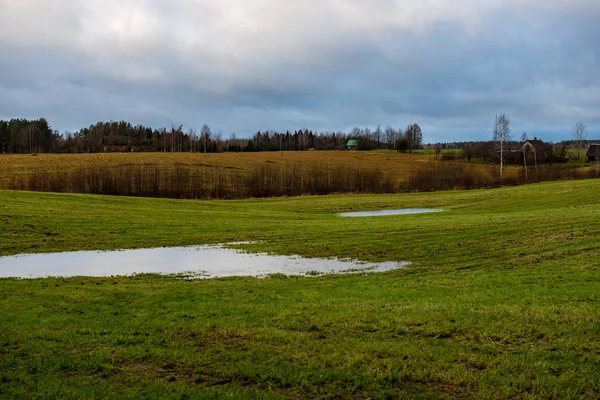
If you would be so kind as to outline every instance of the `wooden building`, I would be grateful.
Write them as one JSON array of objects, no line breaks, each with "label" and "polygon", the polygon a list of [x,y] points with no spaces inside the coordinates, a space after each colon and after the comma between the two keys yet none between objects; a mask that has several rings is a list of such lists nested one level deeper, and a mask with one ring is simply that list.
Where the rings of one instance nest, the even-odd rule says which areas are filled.
[{"label": "wooden building", "polygon": [[516,150],[510,150],[505,153],[505,157],[504,159],[507,164],[524,164],[524,158],[527,157],[527,164],[530,165],[546,163],[552,162],[553,154],[553,150],[552,145],[536,138],[525,142]]},{"label": "wooden building", "polygon": [[600,162],[600,144],[591,144],[588,150],[586,155],[588,163],[589,162]]},{"label": "wooden building", "polygon": [[128,138],[124,137],[104,137],[102,143],[104,152],[129,152],[130,150],[129,142]]}]

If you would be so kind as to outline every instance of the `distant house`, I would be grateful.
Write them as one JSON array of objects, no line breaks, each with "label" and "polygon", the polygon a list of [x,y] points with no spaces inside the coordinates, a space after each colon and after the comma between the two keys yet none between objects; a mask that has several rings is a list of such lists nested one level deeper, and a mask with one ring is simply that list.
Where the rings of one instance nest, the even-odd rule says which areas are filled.
[{"label": "distant house", "polygon": [[129,140],[125,137],[104,137],[102,143],[104,152],[126,152],[130,151]]},{"label": "distant house", "polygon": [[552,145],[536,138],[532,139],[534,140],[527,141],[522,145],[520,150],[526,149],[530,150],[535,148],[535,153],[532,151],[527,151],[528,159],[528,163],[532,162],[536,159],[538,163],[552,162],[553,154],[553,150]]},{"label": "distant house", "polygon": [[586,157],[587,155],[587,161],[590,162],[600,162],[600,144],[591,144],[589,148]]},{"label": "distant house", "polygon": [[530,165],[538,164],[548,162],[552,162],[552,145],[544,142],[536,138],[534,139],[523,143],[517,150],[510,150],[505,153],[504,160],[507,164],[524,164],[524,157],[527,156],[527,164]]},{"label": "distant house", "polygon": [[358,150],[359,148],[359,144],[358,140],[348,140],[347,144],[346,145],[347,150]]}]

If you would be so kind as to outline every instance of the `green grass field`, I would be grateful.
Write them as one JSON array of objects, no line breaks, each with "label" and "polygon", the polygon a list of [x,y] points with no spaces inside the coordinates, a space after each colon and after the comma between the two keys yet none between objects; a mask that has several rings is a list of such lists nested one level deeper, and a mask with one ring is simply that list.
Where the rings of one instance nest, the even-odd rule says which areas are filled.
[{"label": "green grass field", "polygon": [[[533,398],[594,399],[600,392],[600,179],[557,182],[489,190],[375,196],[357,195],[234,201],[192,201],[0,191],[0,255],[53,251],[158,247],[257,240],[247,250],[321,257],[350,257],[368,261],[413,261],[412,267],[392,272],[365,276],[352,275],[311,278],[237,278],[191,281],[161,276],[22,280],[0,279],[0,398]],[[442,206],[447,213],[356,219],[338,218],[336,211]]]}]

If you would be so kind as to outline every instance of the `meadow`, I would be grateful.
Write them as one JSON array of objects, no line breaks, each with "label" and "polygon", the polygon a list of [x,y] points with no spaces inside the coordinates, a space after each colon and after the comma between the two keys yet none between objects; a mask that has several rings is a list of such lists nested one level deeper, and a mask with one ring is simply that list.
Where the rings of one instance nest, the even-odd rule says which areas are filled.
[{"label": "meadow", "polygon": [[[103,278],[0,279],[0,398],[313,398],[537,398],[593,399],[600,391],[600,225],[596,223],[600,207],[600,179],[544,183],[484,190],[384,195],[341,195],[242,200],[200,201],[6,191],[0,191],[0,256],[36,252],[157,247],[250,241],[245,250],[316,257],[347,257],[370,261],[411,261],[412,266],[389,273],[308,278],[276,276],[264,279],[242,278],[187,280],[155,275]],[[441,207],[446,213],[354,219],[336,217],[339,212],[407,207]]]}]

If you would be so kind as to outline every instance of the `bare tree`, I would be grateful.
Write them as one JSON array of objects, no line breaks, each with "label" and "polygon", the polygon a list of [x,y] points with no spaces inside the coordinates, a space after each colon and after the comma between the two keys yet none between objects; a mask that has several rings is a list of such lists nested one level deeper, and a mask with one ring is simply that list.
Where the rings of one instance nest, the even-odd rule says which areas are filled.
[{"label": "bare tree", "polygon": [[414,125],[413,123],[414,141],[414,145],[415,149],[420,149],[423,145],[423,136],[422,131],[419,125],[415,123]]},{"label": "bare tree", "polygon": [[405,133],[406,138],[409,143],[409,151],[422,147],[423,141],[423,137],[421,129],[419,125],[415,123],[407,126]]},{"label": "bare tree", "polygon": [[581,154],[581,149],[583,149],[586,140],[588,136],[587,128],[585,124],[581,122],[577,122],[572,133],[572,137],[576,141],[577,153],[577,157],[579,161]]},{"label": "bare tree", "polygon": [[371,131],[369,127],[365,127],[365,129],[363,131],[363,137],[368,140],[373,140],[372,132]]},{"label": "bare tree", "polygon": [[201,130],[201,137],[204,141],[204,153],[207,153],[208,144],[211,139],[212,134],[211,130],[207,124],[204,124]]},{"label": "bare tree", "polygon": [[503,180],[503,167],[504,153],[506,149],[506,142],[511,141],[510,130],[510,122],[509,118],[504,114],[496,115],[493,135],[494,147],[494,156],[499,159],[500,163],[500,179]]},{"label": "bare tree", "polygon": [[[526,132],[523,132],[521,136],[522,148],[524,167],[525,176],[525,180],[528,181],[527,157],[527,150],[532,149],[533,149],[535,155],[535,148],[528,141],[528,136]],[[537,170],[537,162],[536,164],[536,172]]]},{"label": "bare tree", "polygon": [[379,143],[380,143],[382,138],[383,132],[380,125],[379,124],[373,132],[373,138],[377,143],[377,148],[379,148]]},{"label": "bare tree", "polygon": [[191,144],[191,145],[189,149],[190,152],[194,152],[197,151],[198,138],[197,133],[195,128],[189,128],[188,131],[188,137],[190,138]]},{"label": "bare tree", "polygon": [[413,126],[409,124],[405,130],[404,135],[408,143],[408,150],[410,154],[414,148],[414,137]]},{"label": "bare tree", "polygon": [[385,129],[385,138],[386,142],[388,145],[388,147],[395,149],[397,137],[397,133],[396,132],[391,126],[387,126]]}]

